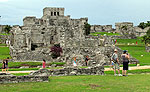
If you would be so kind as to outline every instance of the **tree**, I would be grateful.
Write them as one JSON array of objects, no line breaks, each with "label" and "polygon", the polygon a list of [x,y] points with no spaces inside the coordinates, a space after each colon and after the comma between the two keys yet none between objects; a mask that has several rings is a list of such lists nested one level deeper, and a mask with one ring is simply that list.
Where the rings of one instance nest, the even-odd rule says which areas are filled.
[{"label": "tree", "polygon": [[6,25],[4,28],[4,32],[8,34],[10,33],[8,32],[10,32],[12,27],[10,25]]},{"label": "tree", "polygon": [[61,54],[63,51],[61,47],[60,48],[60,44],[55,44],[52,48],[51,46],[51,50],[52,54],[51,55],[53,59],[55,59],[60,56],[61,56]]},{"label": "tree", "polygon": [[146,35],[142,37],[142,42],[144,42],[146,46],[150,44],[150,29],[149,29],[146,34]]},{"label": "tree", "polygon": [[91,25],[87,23],[86,22],[84,26],[85,34],[85,35],[89,35],[90,34],[91,26]]},{"label": "tree", "polygon": [[137,26],[143,29],[147,28],[145,27],[150,27],[150,21],[147,21],[147,23],[142,22]]}]

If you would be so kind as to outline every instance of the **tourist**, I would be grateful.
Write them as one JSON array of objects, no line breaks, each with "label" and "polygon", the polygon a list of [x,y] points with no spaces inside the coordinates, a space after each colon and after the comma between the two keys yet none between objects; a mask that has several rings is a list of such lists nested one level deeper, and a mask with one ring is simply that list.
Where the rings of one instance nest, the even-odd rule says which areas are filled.
[{"label": "tourist", "polygon": [[85,65],[88,66],[88,62],[89,58],[90,57],[86,56],[85,61]]},{"label": "tourist", "polygon": [[119,65],[120,65],[118,57],[118,56],[117,52],[118,53],[117,49],[115,49],[113,54],[111,58],[111,59],[114,63],[113,70],[114,68],[114,75],[117,76],[116,72],[116,68],[118,71],[118,75],[121,76],[122,76],[120,73],[120,69]]},{"label": "tourist", "polygon": [[4,59],[3,61],[2,64],[3,62],[2,68],[2,72],[5,71],[6,73],[6,61]]},{"label": "tourist", "polygon": [[123,69],[122,74],[123,76],[127,76],[127,71],[128,69],[129,57],[130,59],[129,55],[126,50],[124,50],[122,55],[121,55],[123,62]]},{"label": "tourist", "polygon": [[6,65],[5,66],[7,70],[7,74],[8,72],[8,62],[9,58],[8,56],[6,60],[5,58]]},{"label": "tourist", "polygon": [[46,62],[44,58],[43,61],[43,68],[46,68]]},{"label": "tourist", "polygon": [[77,67],[75,66],[77,66],[77,61],[75,56],[73,59],[73,66]]}]

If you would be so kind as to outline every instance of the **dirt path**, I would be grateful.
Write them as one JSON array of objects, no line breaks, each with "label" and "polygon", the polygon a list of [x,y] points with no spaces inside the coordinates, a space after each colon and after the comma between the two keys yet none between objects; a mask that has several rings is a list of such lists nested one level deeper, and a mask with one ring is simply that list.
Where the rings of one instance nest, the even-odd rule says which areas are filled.
[{"label": "dirt path", "polygon": [[[133,66],[128,68],[130,69],[128,70],[132,70],[145,69],[150,69],[150,66]],[[9,73],[30,73],[35,71],[36,70],[33,70],[29,71],[9,71]],[[112,71],[114,69],[110,68],[105,68],[105,71]],[[122,67],[120,67],[120,70],[122,70]],[[2,73],[1,71],[0,73]]]},{"label": "dirt path", "polygon": [[[150,69],[150,66],[133,66],[128,68],[130,69],[128,70],[132,70],[145,69]],[[110,68],[105,68],[105,71],[112,71],[114,69]],[[120,67],[120,69],[121,71],[123,67]]]}]

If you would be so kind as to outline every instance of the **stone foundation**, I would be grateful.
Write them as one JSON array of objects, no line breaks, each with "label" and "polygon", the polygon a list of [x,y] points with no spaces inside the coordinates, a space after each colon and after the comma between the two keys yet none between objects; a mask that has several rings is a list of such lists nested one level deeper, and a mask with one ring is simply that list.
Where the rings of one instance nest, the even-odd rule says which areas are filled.
[{"label": "stone foundation", "polygon": [[49,76],[28,76],[30,75],[22,76],[16,76],[4,73],[1,73],[0,76],[0,83],[15,83],[28,82],[48,82],[49,80]]},{"label": "stone foundation", "polygon": [[62,69],[52,70],[42,69],[32,73],[30,73],[30,75],[35,76],[43,75],[46,76],[44,75],[53,76],[63,76],[78,75],[103,75],[104,73],[104,66],[94,66],[96,67],[83,68],[69,67]]}]

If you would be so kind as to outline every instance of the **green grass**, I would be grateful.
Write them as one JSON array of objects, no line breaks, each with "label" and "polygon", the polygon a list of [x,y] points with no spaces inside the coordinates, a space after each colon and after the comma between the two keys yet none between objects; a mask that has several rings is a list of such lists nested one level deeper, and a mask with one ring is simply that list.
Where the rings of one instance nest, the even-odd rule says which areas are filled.
[{"label": "green grass", "polygon": [[[18,68],[22,66],[27,66],[32,67],[41,66],[42,64],[42,62],[9,62],[9,68]],[[2,63],[1,62],[0,67],[2,67]]]},{"label": "green grass", "polygon": [[139,37],[136,39],[117,39],[117,44],[129,45],[128,44],[128,43],[130,44],[134,43],[135,45],[137,40],[138,46],[144,46],[144,44],[145,43],[141,42],[141,38]]},{"label": "green grass", "polygon": [[[18,68],[22,66],[26,66],[33,67],[42,66],[42,62],[9,62],[9,68]],[[66,63],[60,62],[52,62],[50,63],[46,63],[47,66],[54,64],[56,64],[58,66],[62,66]],[[2,67],[2,63],[1,62],[0,67]]]},{"label": "green grass", "polygon": [[94,32],[96,33],[91,33],[91,35],[96,36],[99,34],[102,35],[106,34],[107,36],[120,35],[119,33],[113,33],[109,32],[111,33],[105,32]]},{"label": "green grass", "polygon": [[[35,70],[39,70],[39,68],[25,68],[21,69],[17,68],[15,69],[9,69],[9,71],[26,71]],[[1,72],[3,70],[1,69],[0,69]]]},{"label": "green grass", "polygon": [[136,74],[138,75],[131,75],[127,77],[121,77],[109,75],[105,76],[100,76],[96,75],[92,76],[68,76],[54,77],[50,77],[50,82],[45,82],[27,83],[9,84],[0,84],[0,88],[1,92],[149,92],[150,88],[150,82],[149,84],[150,79],[150,75],[140,75]]},{"label": "green grass", "polygon": [[0,47],[0,59],[7,59],[5,58],[10,57],[11,58],[10,54],[9,56],[9,52],[10,52],[8,47]]},{"label": "green grass", "polygon": [[9,35],[11,34],[4,33],[0,33],[0,35]]},{"label": "green grass", "polygon": [[12,73],[13,75],[20,76],[29,75],[29,73]]},{"label": "green grass", "polygon": [[0,46],[8,46],[5,44],[0,44]]},{"label": "green grass", "polygon": [[[132,56],[140,61],[140,65],[150,65],[150,60],[149,62],[150,58],[150,53],[146,52],[144,43],[142,43],[140,39],[142,38],[138,37],[137,39],[117,39],[117,44],[116,45],[123,50],[128,50],[129,54],[133,55]],[[127,45],[128,43],[133,44],[131,43],[136,43],[137,40],[138,44],[139,45]],[[141,56],[142,54],[143,56],[144,57]],[[119,44],[121,45],[118,45]]]},{"label": "green grass", "polygon": [[[145,46],[118,46],[123,50],[128,50],[129,55],[130,54],[135,58],[139,60],[141,65],[150,65],[150,53],[146,52],[145,50]],[[143,56],[144,57],[141,56],[142,54]]]}]

